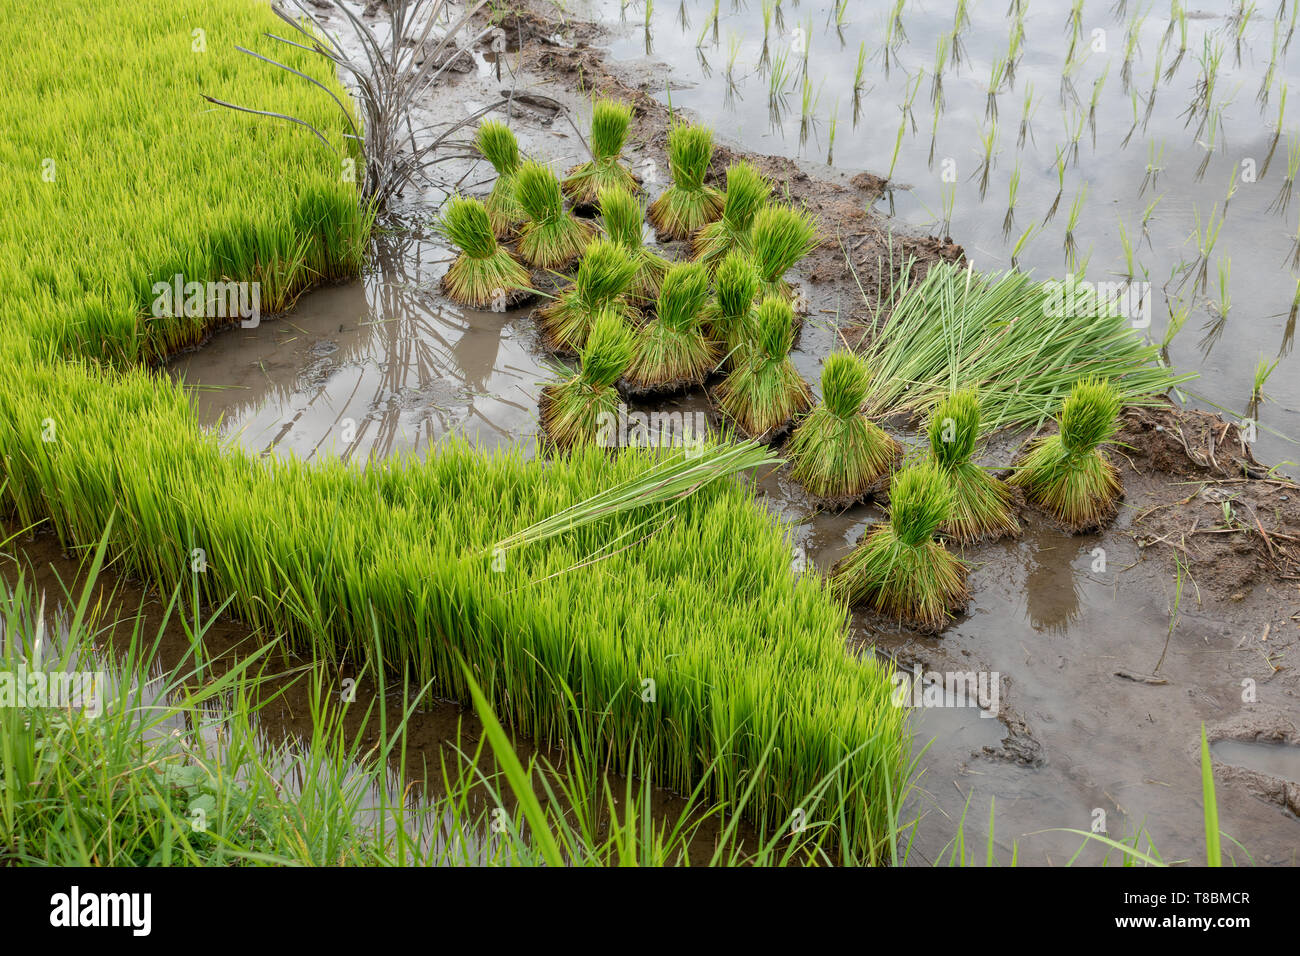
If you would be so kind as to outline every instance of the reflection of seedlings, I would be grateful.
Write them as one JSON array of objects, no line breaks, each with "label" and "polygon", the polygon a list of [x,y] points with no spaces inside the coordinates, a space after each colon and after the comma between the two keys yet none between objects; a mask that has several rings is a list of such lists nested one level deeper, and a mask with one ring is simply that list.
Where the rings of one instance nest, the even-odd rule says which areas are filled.
[{"label": "reflection of seedlings", "polygon": [[1122,493],[1117,469],[1100,453],[1100,446],[1112,439],[1118,430],[1118,417],[1121,404],[1119,393],[1105,380],[1090,378],[1076,382],[1062,406],[1058,433],[1035,439],[1009,480],[1010,484],[1022,488],[1029,499],[1056,517],[1073,533],[1097,527],[1115,515],[1117,500]]},{"label": "reflection of seedlings", "polygon": [[997,120],[997,96],[1004,81],[1006,63],[1005,59],[999,58],[993,62],[986,90],[986,119]]},{"label": "reflection of seedlings", "polygon": [[620,318],[631,317],[631,307],[625,295],[637,275],[639,263],[622,244],[603,237],[591,241],[581,261],[573,284],[553,300],[536,311],[538,325],[548,346],[558,351],[573,352],[583,348],[598,314],[605,309],[612,309]]},{"label": "reflection of seedlings", "polygon": [[1075,258],[1077,254],[1077,248],[1075,234],[1084,201],[1088,191],[1087,183],[1083,183],[1072,204],[1067,220],[1064,239],[1064,248],[1067,262]]},{"label": "reflection of seedlings", "polygon": [[1033,99],[1034,88],[1032,83],[1026,83],[1024,103],[1019,127],[1017,149],[1023,149],[1027,137],[1032,135],[1031,123],[1033,112],[1037,109]]},{"label": "reflection of seedlings", "polygon": [[823,366],[821,379],[823,400],[793,432],[787,450],[794,478],[818,497],[843,500],[863,495],[875,481],[887,473],[903,453],[899,443],[860,412],[870,380],[869,370],[864,360],[851,352],[835,351],[828,356]]},{"label": "reflection of seedlings", "polygon": [[1297,323],[1297,317],[1300,313],[1300,279],[1298,279],[1296,285],[1285,328],[1282,342],[1278,352],[1280,356],[1288,355],[1291,350]]},{"label": "reflection of seedlings", "polygon": [[644,25],[644,50],[646,55],[652,54],[653,48],[651,22],[653,11],[653,0],[645,0]]},{"label": "reflection of seedlings", "polygon": [[447,202],[441,221],[442,230],[461,252],[442,280],[443,291],[456,302],[477,309],[492,307],[506,294],[530,289],[529,273],[507,250],[498,244],[486,209],[480,201],[456,196]]},{"label": "reflection of seedlings", "polygon": [[722,194],[715,188],[703,182],[713,154],[712,132],[705,127],[675,122],[668,135],[668,155],[673,185],[649,206],[649,218],[659,232],[673,239],[688,239],[694,232],[721,215],[723,204]]},{"label": "reflection of seedlings", "polygon": [[782,205],[773,205],[762,209],[754,219],[752,231],[752,243],[754,262],[760,278],[759,297],[777,296],[786,301],[793,301],[794,289],[782,276],[817,245],[817,227],[810,214],[804,210]]},{"label": "reflection of seedlings", "polygon": [[1287,159],[1288,167],[1286,176],[1281,186],[1278,194],[1270,205],[1269,210],[1276,209],[1284,216],[1290,203],[1297,174],[1300,170],[1300,141],[1295,137],[1289,137]]},{"label": "reflection of seedlings", "polygon": [[1276,19],[1273,24],[1270,59],[1261,79],[1261,83],[1256,98],[1262,110],[1267,105],[1276,71],[1281,39],[1281,19]]},{"label": "reflection of seedlings", "polygon": [[1292,239],[1290,254],[1291,269],[1295,270],[1300,270],[1300,222],[1298,222],[1296,232]]},{"label": "reflection of seedlings", "polygon": [[788,302],[773,295],[763,300],[754,313],[754,337],[735,359],[735,366],[718,387],[716,394],[718,404],[747,436],[764,437],[784,425],[794,416],[807,410],[811,404],[811,390],[799,375],[788,355],[793,343],[793,312]]},{"label": "reflection of seedlings", "polygon": [[1151,86],[1146,98],[1146,106],[1142,124],[1143,132],[1145,133],[1154,108],[1160,81],[1163,58],[1163,51],[1158,49],[1156,57]]},{"label": "reflection of seedlings", "polygon": [[941,200],[942,204],[943,224],[942,233],[946,236],[950,234],[956,195],[956,184],[954,183],[949,185],[948,189],[942,196]]},{"label": "reflection of seedlings", "polygon": [[969,26],[969,17],[966,0],[958,0],[954,16],[953,27],[951,34],[951,57],[954,65],[959,65],[966,55],[964,44],[961,38],[961,32],[964,26]]},{"label": "reflection of seedlings", "polygon": [[560,184],[554,173],[547,167],[531,160],[521,165],[515,177],[516,196],[527,217],[519,232],[518,252],[524,261],[536,268],[560,269],[581,255],[593,231],[590,222],[575,219],[564,207]]},{"label": "reflection of seedlings", "polygon": [[1199,181],[1203,178],[1216,148],[1219,131],[1222,125],[1222,108],[1216,108],[1208,124],[1208,142],[1198,139],[1197,144],[1203,148],[1204,154],[1201,162],[1198,166],[1195,179]]},{"label": "reflection of seedlings", "polygon": [[1225,329],[1231,306],[1229,290],[1231,263],[1230,257],[1222,257],[1218,263],[1218,274],[1219,296],[1218,302],[1208,304],[1213,317],[1203,328],[1205,332],[1197,346],[1207,355],[1217,343]]},{"label": "reflection of seedlings", "polygon": [[633,334],[623,319],[612,308],[604,308],[595,316],[585,347],[582,351],[580,369],[564,381],[544,387],[541,402],[541,425],[550,439],[561,449],[596,443],[600,439],[602,422],[618,415],[622,399],[615,385],[630,364],[634,345]]},{"label": "reflection of seedlings", "polygon": [[1094,150],[1096,146],[1096,113],[1099,100],[1109,69],[1108,63],[1100,75],[1093,83],[1087,118]]},{"label": "reflection of seedlings", "polygon": [[1243,39],[1251,20],[1257,11],[1257,6],[1255,2],[1248,3],[1244,0],[1237,0],[1236,6],[1228,19],[1228,25],[1234,32],[1235,59],[1237,66],[1241,65]]},{"label": "reflection of seedlings", "polygon": [[862,96],[865,91],[863,81],[864,71],[866,60],[866,46],[865,41],[860,44],[853,88],[853,124],[855,129],[860,117]]},{"label": "reflection of seedlings", "polygon": [[1148,161],[1146,165],[1145,173],[1140,190],[1139,195],[1144,194],[1149,184],[1154,190],[1159,174],[1163,168],[1162,164],[1165,145],[1162,141],[1157,152],[1156,143],[1153,141],[1148,143]]},{"label": "reflection of seedlings", "polygon": [[572,168],[562,185],[563,193],[577,206],[595,206],[598,202],[600,189],[607,187],[623,188],[632,193],[638,192],[639,186],[632,174],[619,160],[625,143],[632,117],[632,107],[625,102],[608,99],[598,99],[593,103],[590,127],[590,148],[592,159]]},{"label": "reflection of seedlings", "polygon": [[1008,204],[1003,223],[1003,233],[1004,239],[1008,237],[1014,224],[1014,212],[1020,180],[1021,170],[1020,162],[1018,160],[1009,179],[1009,189]]},{"label": "reflection of seedlings", "polygon": [[937,128],[940,117],[940,110],[936,107],[932,114],[932,121],[931,138],[928,156],[927,166],[931,169],[933,168],[937,138]]},{"label": "reflection of seedlings", "polygon": [[1300,15],[1300,5],[1293,2],[1290,20],[1288,26],[1288,31],[1284,42],[1282,48],[1283,55],[1285,55],[1295,31],[1297,20],[1297,16]]},{"label": "reflection of seedlings", "polygon": [[833,154],[838,118],[838,99],[829,117],[828,126],[828,141],[827,166],[833,165]]},{"label": "reflection of seedlings", "polygon": [[1132,114],[1132,122],[1129,130],[1121,142],[1121,148],[1126,148],[1138,126],[1140,121],[1138,105],[1138,95],[1136,91],[1132,91],[1130,95]]},{"label": "reflection of seedlings", "polygon": [[[782,6],[782,0],[776,0],[774,12],[774,19],[777,29],[782,32],[785,28],[784,17]],[[715,1],[715,12],[717,5]]]},{"label": "reflection of seedlings", "polygon": [[717,366],[717,348],[705,335],[701,326],[701,314],[709,295],[708,271],[700,263],[677,263],[672,266],[664,277],[655,317],[639,330],[631,364],[626,373],[626,381],[635,388],[649,388],[680,383],[699,384]]},{"label": "reflection of seedlings", "polygon": [[494,233],[501,239],[511,236],[526,217],[515,195],[515,176],[520,164],[519,148],[515,135],[504,123],[488,119],[480,125],[474,140],[475,147],[491,164],[497,172],[497,178],[485,203]]},{"label": "reflection of seedlings", "polygon": [[751,238],[754,219],[766,202],[771,192],[771,183],[747,160],[732,162],[726,173],[727,184],[721,217],[700,229],[693,239],[692,250],[695,258],[705,264],[710,270],[715,269],[724,256],[734,250],[747,255],[751,250]]},{"label": "reflection of seedlings", "polygon": [[769,85],[769,114],[773,125],[779,125],[781,111],[786,101],[786,88],[790,78],[789,61],[789,50],[787,49],[776,55],[772,60],[768,77]]},{"label": "reflection of seedlings", "polygon": [[1015,69],[1022,54],[1022,46],[1025,38],[1024,21],[1024,12],[1018,9],[1009,34],[1006,61],[1006,76],[1009,86],[1014,84]]},{"label": "reflection of seedlings", "polygon": [[1067,66],[1073,59],[1082,30],[1082,12],[1085,0],[1072,0],[1071,8],[1067,16],[1066,28],[1070,33],[1071,39],[1066,58]]},{"label": "reflection of seedlings", "polygon": [[1176,18],[1180,36],[1180,42],[1178,50],[1174,59],[1163,77],[1166,83],[1171,80],[1186,55],[1187,49],[1187,34],[1188,30],[1186,12],[1181,2],[1176,5]]},{"label": "reflection of seedlings", "polygon": [[1011,496],[1008,487],[972,461],[980,431],[981,413],[978,395],[973,389],[955,392],[935,406],[930,415],[927,428],[931,460],[941,471],[953,495],[953,508],[949,518],[940,528],[961,543],[968,544],[983,539],[1019,534],[1020,529],[1011,509]]},{"label": "reflection of seedlings", "polygon": [[820,88],[814,93],[810,79],[805,75],[802,80],[801,91],[800,142],[801,147],[806,144],[807,138],[815,123],[815,113],[820,100]]},{"label": "reflection of seedlings", "polygon": [[1057,146],[1055,166],[1058,179],[1058,190],[1043,221],[1044,226],[1056,215],[1063,193],[1065,170],[1065,152]]},{"label": "reflection of seedlings", "polygon": [[[890,33],[892,40],[892,44],[895,49],[908,40],[902,17],[904,8],[907,0],[896,0],[890,18]],[[960,17],[965,6],[965,0],[959,0],[958,13]]]},{"label": "reflection of seedlings", "polygon": [[1145,13],[1138,9],[1129,24],[1126,32],[1124,54],[1121,66],[1121,82],[1123,91],[1127,93],[1131,90],[1132,64],[1139,47],[1141,28],[1145,20]]},{"label": "reflection of seedlings", "polygon": [[1081,107],[1074,81],[1075,76],[1082,68],[1084,60],[1075,61],[1072,57],[1067,60],[1062,69],[1060,87],[1060,104],[1064,111],[1072,100],[1076,107]]},{"label": "reflection of seedlings", "polygon": [[843,43],[843,29],[847,24],[847,16],[848,0],[837,0],[836,4],[833,11],[834,20],[836,31]]},{"label": "reflection of seedlings", "polygon": [[898,472],[891,483],[889,521],[875,525],[864,541],[833,570],[833,583],[851,603],[864,603],[882,613],[937,633],[969,600],[966,579],[969,569],[934,537],[939,528],[951,515],[952,495],[940,470],[929,463],[915,465]]},{"label": "reflection of seedlings", "polygon": [[758,68],[760,73],[766,69],[769,64],[769,56],[770,52],[769,39],[775,5],[775,0],[762,0],[762,6],[761,13],[763,25],[763,38]]},{"label": "reflection of seedlings", "polygon": [[931,101],[937,112],[942,109],[943,101],[943,73],[948,59],[950,36],[946,33],[941,33],[936,41],[935,63],[932,70]]},{"label": "reflection of seedlings", "polygon": [[806,81],[808,70],[813,35],[812,18],[810,14],[804,27],[804,38],[801,65],[802,74]]},{"label": "reflection of seedlings", "polygon": [[1274,133],[1260,170],[1258,178],[1263,179],[1266,175],[1273,156],[1279,141],[1283,128],[1288,89],[1288,84],[1284,81],[1281,86],[1279,102],[1279,109],[1277,121],[1273,126]]},{"label": "reflection of seedlings", "polygon": [[690,26],[689,16],[686,7],[685,0],[679,0],[678,21],[681,29],[684,33]]}]

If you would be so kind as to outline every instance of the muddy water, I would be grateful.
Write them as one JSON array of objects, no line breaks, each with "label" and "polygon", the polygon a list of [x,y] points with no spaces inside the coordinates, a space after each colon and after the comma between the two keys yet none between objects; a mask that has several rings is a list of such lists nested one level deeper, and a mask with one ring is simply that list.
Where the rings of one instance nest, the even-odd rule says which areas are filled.
[{"label": "muddy water", "polygon": [[[699,114],[725,140],[753,151],[824,163],[832,152],[838,169],[890,175],[893,187],[878,205],[909,225],[952,235],[981,270],[1007,269],[1016,243],[1033,227],[1018,257],[1019,267],[1044,279],[1084,270],[1091,281],[1119,281],[1129,274],[1120,229],[1132,239],[1135,281],[1151,283],[1150,336],[1162,340],[1171,306],[1191,305],[1191,316],[1170,349],[1173,365],[1202,375],[1190,388],[1192,404],[1245,415],[1257,363],[1284,353],[1265,390],[1271,398],[1258,412],[1260,460],[1300,460],[1300,375],[1286,345],[1288,316],[1300,268],[1292,259],[1300,202],[1276,203],[1287,176],[1287,139],[1300,133],[1292,104],[1270,161],[1282,84],[1300,85],[1300,36],[1283,55],[1290,14],[1281,22],[1278,58],[1267,103],[1256,100],[1270,60],[1276,4],[1263,2],[1245,30],[1240,62],[1224,13],[1236,3],[1187,4],[1187,52],[1167,81],[1179,46],[1178,27],[1161,53],[1170,4],[1129,3],[1123,20],[1100,0],[1084,4],[1082,35],[1066,89],[1062,81],[1069,44],[1069,0],[1034,0],[1025,4],[1023,56],[996,96],[996,125],[989,111],[988,86],[994,61],[1006,56],[1012,24],[1008,0],[970,0],[961,59],[942,70],[942,110],[931,102],[937,42],[952,29],[955,4],[905,4],[902,38],[886,57],[883,45],[891,3],[849,3],[840,29],[830,0],[779,3],[767,34],[769,63],[786,56],[788,75],[773,106],[770,67],[764,63],[763,4],[685,0],[655,3],[646,29],[644,3],[587,0],[569,8],[574,15],[599,20],[610,30],[606,47],[616,60],[647,75],[659,98]],[[1214,101],[1223,121],[1214,139],[1183,113],[1194,100],[1204,40],[1224,45]],[[1228,191],[1235,184],[1203,291],[1183,271],[1196,259],[1195,222],[1224,214]],[[1230,260],[1229,311],[1217,342],[1203,356],[1198,343],[1216,319],[1218,264]],[[1086,187],[1071,258],[1064,247],[1070,206]],[[1139,9],[1149,14],[1138,24],[1129,84],[1124,83],[1126,34]],[[981,194],[984,135],[994,137],[991,171]],[[1020,175],[1010,232],[1003,234],[1013,171]],[[1022,145],[1019,132],[1027,91],[1031,90],[1030,122]],[[1057,183],[1057,149],[1068,153],[1063,187]],[[866,44],[860,95],[854,93],[859,51]],[[804,48],[811,105],[803,109]],[[1162,72],[1148,116],[1148,103],[1158,62]],[[1058,212],[1044,221],[1059,190]]]},{"label": "muddy water", "polygon": [[1300,747],[1287,744],[1250,741],[1227,740],[1214,742],[1211,749],[1215,759],[1225,764],[1237,766],[1286,781],[1300,783]]}]

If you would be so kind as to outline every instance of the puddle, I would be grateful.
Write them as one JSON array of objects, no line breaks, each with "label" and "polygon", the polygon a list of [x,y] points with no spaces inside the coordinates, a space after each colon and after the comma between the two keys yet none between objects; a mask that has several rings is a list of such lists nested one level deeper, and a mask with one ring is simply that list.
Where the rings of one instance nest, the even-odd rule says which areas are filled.
[{"label": "puddle", "polygon": [[1300,747],[1283,743],[1230,740],[1218,740],[1211,745],[1211,753],[1216,762],[1241,767],[1251,771],[1294,783],[1300,783]]}]

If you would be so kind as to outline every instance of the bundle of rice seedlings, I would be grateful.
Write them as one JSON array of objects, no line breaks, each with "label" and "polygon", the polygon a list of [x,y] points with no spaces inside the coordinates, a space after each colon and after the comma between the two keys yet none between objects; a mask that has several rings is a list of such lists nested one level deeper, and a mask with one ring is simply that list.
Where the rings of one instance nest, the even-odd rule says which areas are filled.
[{"label": "bundle of rice seedlings", "polygon": [[783,278],[784,274],[817,245],[817,226],[809,213],[782,205],[772,205],[761,210],[754,218],[751,235],[752,254],[761,281],[760,296],[778,295],[789,301],[793,301],[794,293],[792,286]]},{"label": "bundle of rice seedlings", "polygon": [[979,400],[975,390],[961,390],[953,393],[932,409],[927,428],[930,445],[930,458],[946,477],[953,496],[952,514],[941,529],[963,544],[983,539],[1019,534],[1020,528],[1011,508],[1011,497],[1008,487],[971,460],[979,434],[981,415]]},{"label": "bundle of rice seedlings", "polygon": [[753,320],[753,341],[742,347],[735,359],[735,366],[717,388],[716,399],[720,408],[750,437],[776,438],[794,416],[807,410],[811,404],[811,389],[794,368],[788,354],[793,342],[793,312],[788,302],[776,297],[768,297],[756,308]]},{"label": "bundle of rice seedlings", "polygon": [[640,202],[623,187],[602,187],[598,196],[604,230],[609,238],[623,247],[637,261],[637,272],[628,290],[629,300],[639,303],[652,302],[658,297],[663,277],[670,264],[667,259],[650,249],[643,243],[642,230],[644,210]]},{"label": "bundle of rice seedlings", "polygon": [[649,208],[649,218],[660,235],[673,239],[685,239],[721,215],[723,204],[722,194],[715,188],[703,183],[713,153],[712,132],[705,127],[676,123],[668,134],[668,154],[673,183]]},{"label": "bundle of rice seedlings", "polygon": [[855,354],[841,351],[830,354],[824,363],[821,380],[823,400],[794,431],[787,449],[794,477],[817,497],[846,506],[863,497],[877,480],[887,473],[902,456],[902,446],[881,428],[867,419],[860,411],[869,385],[869,370],[865,362]]},{"label": "bundle of rice seedlings", "polygon": [[625,372],[631,360],[635,341],[632,330],[614,308],[605,305],[595,316],[586,344],[582,350],[580,370],[563,382],[547,385],[543,390],[540,404],[541,424],[548,438],[562,449],[598,442],[609,416],[618,417],[622,399],[615,384]]},{"label": "bundle of rice seedlings", "polygon": [[672,390],[701,384],[717,364],[718,347],[705,336],[701,324],[701,315],[709,296],[708,274],[704,266],[697,263],[680,263],[672,266],[663,279],[656,316],[640,330],[631,365],[626,376],[626,383],[632,390],[649,391]]},{"label": "bundle of rice seedlings", "polygon": [[929,461],[897,471],[891,483],[889,521],[876,525],[866,537],[832,572],[832,582],[850,601],[865,604],[886,615],[910,623],[926,631],[938,633],[970,599],[966,584],[968,568],[934,537],[940,526],[951,518],[952,495],[943,472]]},{"label": "bundle of rice seedlings", "polygon": [[524,221],[525,215],[516,196],[515,187],[515,178],[521,163],[517,139],[511,129],[501,121],[485,120],[478,128],[473,145],[491,164],[497,173],[497,178],[485,203],[494,233],[502,240],[511,236]]},{"label": "bundle of rice seedlings", "polygon": [[610,187],[622,188],[633,194],[638,188],[638,183],[629,170],[618,161],[624,146],[632,117],[632,106],[617,100],[599,99],[593,105],[591,123],[590,149],[593,158],[572,168],[563,183],[564,194],[578,207],[588,207],[598,204],[600,189]]},{"label": "bundle of rice seedlings", "polygon": [[1040,505],[1057,518],[1074,534],[1100,527],[1114,517],[1122,490],[1117,469],[1103,457],[1099,447],[1113,438],[1118,430],[1118,416],[1121,409],[1121,398],[1108,380],[1091,378],[1076,383],[1063,404],[1057,433],[1036,439],[1008,483],[1023,488],[1028,499]]},{"label": "bundle of rice seedlings", "polygon": [[726,254],[732,251],[750,253],[753,220],[766,202],[772,187],[751,163],[742,160],[729,165],[727,172],[727,184],[721,218],[702,227],[693,240],[693,254],[696,259],[714,270]]},{"label": "bundle of rice seedlings", "polygon": [[707,309],[705,325],[711,336],[721,343],[724,353],[724,365],[733,366],[736,358],[753,337],[753,318],[760,280],[751,260],[743,254],[733,251],[725,256],[716,273],[716,299]]},{"label": "bundle of rice seedlings", "polygon": [[489,216],[482,202],[475,199],[456,196],[447,201],[441,222],[442,228],[451,241],[461,252],[442,278],[442,290],[453,300],[470,308],[487,309],[503,301],[518,300],[520,292],[531,292],[529,273],[507,250],[499,245],[491,227]]},{"label": "bundle of rice seedlings", "polygon": [[576,219],[565,209],[559,181],[550,169],[534,161],[526,161],[515,174],[515,194],[527,218],[519,230],[518,250],[524,261],[537,268],[559,269],[568,265],[583,252],[593,232],[590,222]]},{"label": "bundle of rice seedlings", "polygon": [[535,311],[538,324],[548,347],[561,352],[576,352],[585,345],[591,327],[599,311],[609,306],[623,318],[632,318],[631,309],[624,295],[636,274],[639,265],[622,245],[604,238],[598,238],[590,242],[580,261],[574,283],[557,297]]}]

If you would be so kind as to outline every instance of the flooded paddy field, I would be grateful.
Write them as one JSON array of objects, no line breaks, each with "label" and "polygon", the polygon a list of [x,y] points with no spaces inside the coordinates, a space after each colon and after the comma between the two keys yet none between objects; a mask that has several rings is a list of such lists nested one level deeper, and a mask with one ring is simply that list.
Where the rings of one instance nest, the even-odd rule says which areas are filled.
[{"label": "flooded paddy field", "polygon": [[[1199,727],[1206,724],[1220,781],[1220,827],[1241,845],[1237,861],[1294,866],[1300,846],[1294,745],[1297,708],[1297,488],[1267,471],[1294,454],[1296,378],[1287,372],[1294,318],[1291,255],[1297,209],[1279,198],[1292,126],[1271,127],[1291,71],[1283,54],[1269,64],[1274,22],[1261,15],[1246,25],[1240,62],[1228,17],[1187,10],[1187,49],[1178,62],[1181,24],[1156,11],[1123,17],[1090,3],[1073,53],[1061,31],[1070,3],[972,4],[954,55],[947,6],[906,4],[898,24],[887,8],[755,3],[589,4],[526,7],[502,22],[511,70],[499,76],[495,54],[481,52],[426,104],[430,116],[454,102],[474,109],[513,88],[520,100],[508,115],[523,147],[566,168],[586,155],[576,129],[554,110],[527,100],[534,89],[583,117],[590,89],[628,98],[638,109],[625,157],[633,170],[664,169],[669,105],[715,128],[720,144],[709,175],[717,182],[730,159],[746,157],[812,210],[833,237],[795,269],[810,306],[792,361],[813,385],[830,350],[869,338],[890,256],[1026,270],[1043,279],[1074,273],[1135,283],[1134,327],[1161,344],[1173,369],[1199,373],[1169,407],[1126,411],[1119,440],[1125,499],[1113,527],[1072,536],[1027,507],[1020,538],[966,548],[973,602],[938,638],[858,610],[853,616],[852,651],[889,658],[920,685],[906,688],[923,771],[910,809],[920,818],[913,863],[942,862],[957,829],[982,848],[992,805],[998,853],[1028,863],[1065,863],[1080,847],[1079,829],[1153,845],[1166,861],[1197,858],[1201,815]],[[438,283],[455,254],[431,227],[440,191],[403,196],[392,229],[375,236],[362,280],[305,294],[293,312],[251,330],[232,329],[168,365],[207,424],[256,453],[359,460],[432,453],[448,435],[467,435],[484,445],[535,448],[540,391],[567,367],[542,346],[530,308],[478,313],[449,303]],[[827,572],[885,512],[867,503],[837,514],[819,511],[784,468],[759,474],[760,501],[789,526],[792,549],[808,572]],[[993,676],[996,703],[925,696],[924,684],[951,674]],[[1195,95],[1204,44],[1224,45],[1219,90],[1202,123]],[[720,426],[703,391],[632,407],[679,413]],[[449,178],[482,195],[493,180],[488,164],[467,162]],[[1193,228],[1221,219],[1203,287]],[[1005,467],[1025,435],[998,434],[981,461]],[[1258,404],[1249,401],[1259,358],[1278,363]],[[1007,62],[1008,23],[1025,29],[1012,71]],[[911,422],[896,423],[904,443],[924,441]],[[994,136],[985,183],[981,143]],[[936,85],[934,47],[948,47]],[[1098,863],[1106,850],[1091,846],[1079,859]],[[651,199],[664,188],[647,176]]]}]

